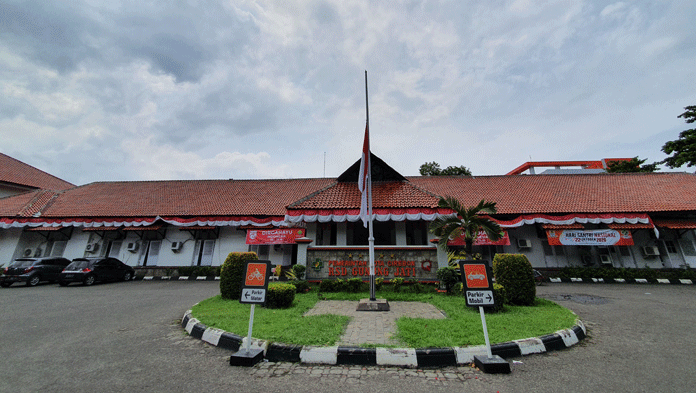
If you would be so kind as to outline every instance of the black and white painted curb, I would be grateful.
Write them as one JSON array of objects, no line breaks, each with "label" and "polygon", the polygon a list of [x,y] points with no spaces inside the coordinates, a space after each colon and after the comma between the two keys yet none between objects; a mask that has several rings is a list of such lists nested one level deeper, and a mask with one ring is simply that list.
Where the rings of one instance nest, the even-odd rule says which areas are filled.
[{"label": "black and white painted curb", "polygon": [[693,280],[687,279],[646,279],[642,278],[628,279],[616,278],[612,279],[608,278],[593,278],[589,279],[577,278],[549,278],[549,282],[554,283],[559,283],[563,282],[570,283],[621,283],[654,284],[663,284],[686,285],[692,285],[694,284]]},{"label": "black and white painted curb", "polygon": [[[645,279],[641,278],[631,279],[623,279],[617,278],[613,279],[595,278],[588,279],[578,278],[558,278],[550,277],[547,282],[555,283],[559,283],[563,282],[568,283],[627,283],[650,284],[662,284],[685,285],[694,285],[694,281],[690,279]],[[221,277],[217,276],[161,276],[146,276],[142,277],[135,277],[134,280],[153,281],[219,281]]]},{"label": "black and white painted curb", "polygon": [[[340,365],[369,365],[411,367],[440,367],[472,364],[475,356],[488,354],[485,346],[416,349],[410,348],[370,348],[337,346],[329,347],[320,347],[288,345],[252,339],[251,347],[263,349],[265,359],[272,362],[299,362],[309,364]],[[572,328],[560,330],[555,333],[536,338],[532,338],[491,345],[492,354],[507,358],[516,357],[564,349],[573,346],[586,337],[587,331],[582,321],[578,319]],[[187,310],[180,324],[189,335],[221,348],[238,351],[240,347],[245,346],[247,338],[204,325],[191,316],[191,310]]]}]

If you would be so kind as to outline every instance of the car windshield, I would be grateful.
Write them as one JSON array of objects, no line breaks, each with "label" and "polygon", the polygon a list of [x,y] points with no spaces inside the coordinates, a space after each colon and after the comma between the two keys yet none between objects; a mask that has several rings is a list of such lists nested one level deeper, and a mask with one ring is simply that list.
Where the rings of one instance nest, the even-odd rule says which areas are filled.
[{"label": "car windshield", "polygon": [[35,262],[34,260],[17,260],[10,266],[13,267],[28,267],[32,266]]},{"label": "car windshield", "polygon": [[66,270],[80,270],[90,266],[90,261],[86,260],[75,260],[66,267]]}]

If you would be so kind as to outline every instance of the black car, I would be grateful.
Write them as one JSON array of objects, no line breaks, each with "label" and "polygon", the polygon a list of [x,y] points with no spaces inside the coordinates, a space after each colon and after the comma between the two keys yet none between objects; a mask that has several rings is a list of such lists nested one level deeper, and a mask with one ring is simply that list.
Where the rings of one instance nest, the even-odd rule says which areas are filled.
[{"label": "black car", "polygon": [[57,281],[61,272],[70,262],[68,259],[60,257],[45,257],[41,258],[19,258],[14,261],[5,269],[0,277],[0,286],[7,288],[15,282],[24,282],[28,286],[35,286],[42,281],[46,281],[53,282]]},{"label": "black car", "polygon": [[61,286],[66,286],[73,282],[80,282],[85,285],[91,285],[98,281],[130,281],[134,276],[134,269],[115,258],[106,257],[100,258],[78,258],[73,260],[59,275],[58,281]]}]

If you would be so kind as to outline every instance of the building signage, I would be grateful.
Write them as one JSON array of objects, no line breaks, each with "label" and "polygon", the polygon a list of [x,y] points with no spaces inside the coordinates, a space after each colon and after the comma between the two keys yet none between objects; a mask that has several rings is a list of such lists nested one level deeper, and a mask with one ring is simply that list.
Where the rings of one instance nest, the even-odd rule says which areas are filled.
[{"label": "building signage", "polygon": [[492,276],[490,268],[486,263],[477,261],[476,263],[460,263],[460,270],[462,273],[462,282],[464,283],[466,300],[468,306],[495,306],[495,301],[492,289]]},{"label": "building signage", "polygon": [[[482,230],[478,234],[473,244],[473,245],[477,246],[492,245],[499,245],[503,246],[511,244],[507,231],[503,231],[503,236],[497,241],[492,241],[488,236],[486,232]],[[465,242],[464,235],[459,237],[448,241],[448,246],[464,246]]]},{"label": "building signage", "polygon": [[549,245],[563,245],[586,246],[609,246],[613,245],[620,246],[628,246],[634,244],[630,230],[619,230],[605,229],[603,230],[547,230],[547,236]]},{"label": "building signage", "polygon": [[305,237],[305,228],[285,228],[283,229],[257,230],[247,230],[246,244],[250,244],[254,245],[261,244],[294,244],[297,238]]},{"label": "building signage", "polygon": [[246,263],[245,276],[240,299],[240,303],[262,304],[265,303],[268,286],[270,271],[271,273],[271,265],[270,261],[250,261]]}]

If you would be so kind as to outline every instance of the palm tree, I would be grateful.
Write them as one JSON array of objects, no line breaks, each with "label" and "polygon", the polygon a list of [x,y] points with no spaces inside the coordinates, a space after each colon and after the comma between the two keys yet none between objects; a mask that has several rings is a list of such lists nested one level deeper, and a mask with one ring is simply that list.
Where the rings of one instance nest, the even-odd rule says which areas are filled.
[{"label": "palm tree", "polygon": [[439,246],[446,251],[449,250],[447,244],[449,239],[455,239],[460,236],[464,235],[466,253],[471,257],[473,250],[473,243],[481,229],[487,234],[492,241],[497,241],[504,235],[499,224],[480,214],[495,214],[497,211],[495,202],[488,202],[481,200],[477,206],[466,208],[455,198],[449,196],[447,197],[441,197],[438,202],[438,207],[450,209],[456,213],[455,215],[441,216],[436,219],[431,223],[430,228],[431,232],[439,238]]}]

